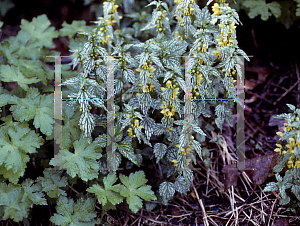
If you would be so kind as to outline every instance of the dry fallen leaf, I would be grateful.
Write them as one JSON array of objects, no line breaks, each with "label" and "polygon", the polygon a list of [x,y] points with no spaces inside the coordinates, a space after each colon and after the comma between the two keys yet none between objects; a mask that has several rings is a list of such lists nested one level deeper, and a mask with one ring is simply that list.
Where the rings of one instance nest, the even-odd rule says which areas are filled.
[{"label": "dry fallen leaf", "polygon": [[[245,162],[245,168],[248,169],[254,169],[252,170],[245,170],[245,172],[253,182],[256,185],[260,185],[264,183],[268,176],[270,170],[272,170],[274,166],[278,164],[278,160],[277,159],[278,153],[274,153],[266,155],[260,156],[256,158],[250,159],[246,159]],[[222,171],[225,175],[225,180],[224,185],[226,190],[231,186],[236,186],[237,184],[238,177],[241,175],[242,171],[240,171],[236,168],[236,164],[231,164],[223,167]]]},{"label": "dry fallen leaf", "polygon": [[274,226],[289,226],[289,222],[288,219],[284,218],[278,218],[280,219],[276,219],[274,223]]},{"label": "dry fallen leaf", "polygon": [[258,79],[256,80],[249,80],[245,79],[245,90],[253,90],[256,86],[265,82],[268,75],[274,71],[274,70],[268,67],[262,66],[254,66],[252,67],[247,67],[244,69],[248,72],[253,72],[258,74]]},{"label": "dry fallen leaf", "polygon": [[285,121],[287,120],[274,118],[273,114],[270,118],[268,125],[271,126],[276,126],[278,127],[278,131],[283,132],[284,132],[283,127],[284,129],[284,123],[288,121]]}]

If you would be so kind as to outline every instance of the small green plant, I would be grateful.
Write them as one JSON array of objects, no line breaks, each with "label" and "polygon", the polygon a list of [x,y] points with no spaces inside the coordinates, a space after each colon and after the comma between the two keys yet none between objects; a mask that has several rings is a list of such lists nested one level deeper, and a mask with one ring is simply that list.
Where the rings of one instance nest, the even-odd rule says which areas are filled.
[{"label": "small green plant", "polygon": [[[279,202],[280,205],[285,205],[289,204],[289,210],[295,213],[300,206],[300,129],[300,109],[296,109],[296,107],[290,104],[286,104],[294,113],[286,113],[279,115],[274,118],[287,120],[284,124],[284,133],[280,132],[276,133],[280,136],[280,138],[276,145],[277,147],[274,151],[279,153],[278,159],[279,163],[272,169],[275,174],[277,182],[271,182],[267,184],[263,191],[275,191],[279,189],[280,194],[281,198]],[[284,173],[284,176],[281,174]],[[285,145],[282,143],[286,143]]]},{"label": "small green plant", "polygon": [[[208,168],[210,164],[210,154],[207,148],[202,148],[200,144],[206,140],[205,130],[221,130],[225,121],[232,126],[233,118],[234,102],[229,99],[236,99],[236,84],[237,76],[241,76],[241,70],[236,57],[240,55],[249,60],[247,56],[238,46],[235,27],[240,23],[238,15],[224,0],[220,0],[212,6],[212,14],[207,5],[201,10],[194,0],[171,1],[172,13],[166,2],[152,1],[147,7],[154,6],[152,15],[142,31],[149,30],[157,35],[143,42],[133,37],[137,32],[121,26],[120,19],[125,18],[117,13],[118,5],[114,0],[103,3],[103,16],[98,18],[94,26],[86,27],[84,22],[64,23],[61,31],[55,31],[45,15],[34,18],[31,23],[22,19],[21,30],[18,35],[2,42],[0,48],[0,78],[1,82],[0,107],[3,107],[0,131],[0,172],[2,176],[0,200],[0,214],[3,220],[12,219],[17,222],[31,217],[30,212],[32,205],[43,205],[55,203],[57,212],[49,220],[57,225],[70,225],[74,224],[95,225],[95,200],[97,199],[103,210],[115,209],[117,205],[126,200],[130,210],[137,212],[143,205],[143,201],[157,200],[166,205],[176,192],[185,193],[189,189],[193,179],[192,163],[196,164],[196,157],[202,159]],[[49,62],[46,56],[60,55],[56,52],[48,50],[54,47],[52,39],[62,35],[70,37],[71,64],[62,67],[62,96],[69,99],[68,103],[63,102],[62,113],[62,134],[54,134],[53,125],[53,94],[49,94],[54,85],[53,73],[44,62]],[[150,168],[144,161],[155,158],[164,178],[151,186],[147,184],[146,173]],[[60,153],[51,158],[45,148],[55,139],[60,148]],[[43,169],[37,178],[23,178],[29,164],[36,169]],[[126,176],[118,173],[119,166],[126,166],[126,170],[140,168],[140,170]],[[87,186],[84,190],[77,191],[72,187],[79,181]],[[77,193],[77,201],[68,194],[69,188]],[[113,69],[113,81],[108,79]],[[113,119],[115,127],[108,127]],[[190,108],[189,119],[185,116]],[[109,102],[113,95],[115,103]],[[229,101],[218,101],[219,97]],[[60,170],[50,168],[56,165]],[[12,82],[15,88],[9,88]],[[156,194],[150,189],[156,188]],[[113,152],[107,151],[110,146]]]}]

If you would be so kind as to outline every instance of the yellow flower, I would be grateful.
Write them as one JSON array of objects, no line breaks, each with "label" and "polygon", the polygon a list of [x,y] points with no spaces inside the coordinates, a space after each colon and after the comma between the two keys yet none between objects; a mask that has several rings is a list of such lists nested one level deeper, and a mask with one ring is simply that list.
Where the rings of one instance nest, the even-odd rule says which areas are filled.
[{"label": "yellow flower", "polygon": [[292,127],[290,126],[288,126],[284,128],[284,131],[288,130],[286,131],[291,131],[292,129]]},{"label": "yellow flower", "polygon": [[212,54],[216,56],[216,59],[221,59],[221,56],[220,51],[213,51]]},{"label": "yellow flower", "polygon": [[212,10],[215,15],[220,15],[221,13],[221,9],[220,11],[219,5],[220,4],[216,3],[212,6]]},{"label": "yellow flower", "polygon": [[175,115],[170,111],[168,111],[167,115],[170,119],[171,117],[171,116]]},{"label": "yellow flower", "polygon": [[104,40],[105,41],[101,40],[101,43],[104,44],[107,42],[111,42],[113,41],[109,41],[109,37],[111,37],[111,35],[106,35],[108,36],[104,36]]},{"label": "yellow flower", "polygon": [[174,166],[177,166],[177,161],[178,160],[174,159],[172,161],[174,164]]},{"label": "yellow flower", "polygon": [[171,110],[171,111],[173,114],[173,116],[176,110],[173,106]]},{"label": "yellow flower", "polygon": [[166,102],[164,101],[162,101],[162,105],[159,105],[159,107],[162,107],[160,108],[165,109],[165,106]]},{"label": "yellow flower", "polygon": [[295,139],[293,138],[289,138],[289,143],[293,146],[295,146]]},{"label": "yellow flower", "polygon": [[281,153],[281,149],[279,148],[274,149],[275,152],[279,152],[280,155]]},{"label": "yellow flower", "polygon": [[233,80],[232,87],[234,87],[234,83],[238,80]]},{"label": "yellow flower", "polygon": [[154,82],[151,82],[150,87],[150,91],[153,91],[153,88],[156,86],[152,83]]},{"label": "yellow flower", "polygon": [[202,75],[198,75],[196,76],[197,84],[198,85],[200,85],[201,81],[203,78],[203,76]]},{"label": "yellow flower", "polygon": [[233,31],[236,27],[234,22],[233,22],[229,25],[230,33],[233,33]]},{"label": "yellow flower", "polygon": [[293,162],[294,161],[290,160],[288,162],[288,168],[292,168],[293,166]]},{"label": "yellow flower", "polygon": [[180,152],[182,155],[186,155],[184,148],[182,148]]},{"label": "yellow flower", "polygon": [[162,114],[166,115],[169,110],[168,108],[164,108],[161,112]]},{"label": "yellow flower", "polygon": [[295,165],[294,163],[294,168],[299,168],[300,166],[300,160],[296,160]]},{"label": "yellow flower", "polygon": [[144,70],[148,69],[148,66],[146,62],[142,65],[142,67]]},{"label": "yellow flower", "polygon": [[134,122],[134,124],[137,128],[139,124],[139,120],[136,119]]},{"label": "yellow flower", "polygon": [[117,8],[120,6],[116,5],[113,5],[112,8],[111,12],[110,10],[111,13],[116,12],[117,12]]},{"label": "yellow flower", "polygon": [[150,76],[150,78],[153,74],[153,71],[157,70],[151,65],[148,69]]},{"label": "yellow flower", "polygon": [[130,137],[134,136],[133,135],[132,127],[131,129],[130,127],[127,131]]},{"label": "yellow flower", "polygon": [[172,83],[169,79],[166,84],[169,89],[172,88]]},{"label": "yellow flower", "polygon": [[277,132],[275,133],[281,137],[284,135],[282,132]]},{"label": "yellow flower", "polygon": [[149,92],[149,88],[148,85],[146,85],[145,90],[145,92]]},{"label": "yellow flower", "polygon": [[179,93],[179,88],[175,88],[172,92],[172,99],[175,99],[176,98],[178,93]]}]

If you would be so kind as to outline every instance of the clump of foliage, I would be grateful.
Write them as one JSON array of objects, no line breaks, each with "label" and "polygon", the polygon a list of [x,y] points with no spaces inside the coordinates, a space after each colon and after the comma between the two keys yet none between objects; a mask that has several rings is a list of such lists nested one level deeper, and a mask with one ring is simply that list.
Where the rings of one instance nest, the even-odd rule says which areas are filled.
[{"label": "clump of foliage", "polygon": [[290,206],[287,210],[291,211],[295,213],[300,206],[300,129],[300,109],[296,109],[296,107],[290,104],[286,104],[294,113],[285,113],[274,117],[274,118],[287,120],[284,124],[284,133],[278,131],[277,133],[280,137],[276,145],[277,147],[274,151],[279,153],[278,159],[279,163],[272,169],[275,174],[277,182],[271,182],[267,184],[263,191],[275,191],[279,190],[281,198],[279,202],[280,205],[285,205],[289,204]]},{"label": "clump of foliage", "polygon": [[235,8],[238,12],[242,9],[246,11],[250,19],[252,19],[258,16],[264,21],[268,20],[272,16],[276,17],[276,22],[281,22],[288,30],[294,23],[294,22],[298,20],[300,16],[300,0],[279,0],[275,1],[257,0],[229,0],[231,7]]},{"label": "clump of foliage", "polygon": [[[69,225],[74,224],[95,225],[95,206],[96,198],[103,210],[115,209],[117,205],[126,200],[130,210],[137,212],[143,205],[143,201],[157,200],[166,205],[176,192],[185,193],[189,189],[193,179],[192,163],[196,164],[196,157],[202,159],[208,167],[210,162],[208,149],[202,149],[201,144],[206,138],[205,130],[222,130],[222,126],[225,121],[232,126],[233,122],[232,112],[235,104],[231,99],[236,99],[236,84],[237,76],[241,76],[241,70],[236,57],[240,55],[249,60],[247,56],[238,46],[235,27],[240,23],[238,15],[224,0],[220,0],[212,6],[212,14],[207,5],[201,10],[194,0],[173,1],[171,13],[167,3],[160,1],[152,1],[148,6],[154,7],[151,19],[141,30],[155,32],[156,36],[143,42],[133,37],[136,31],[120,26],[122,17],[118,13],[118,6],[114,0],[103,3],[103,16],[99,18],[91,28],[86,27],[85,23],[77,21],[70,24],[64,23],[61,31],[55,31],[45,15],[35,18],[30,22],[23,20],[18,35],[2,42],[0,46],[0,92],[0,107],[3,107],[0,131],[0,174],[2,178],[0,186],[0,215],[3,220],[12,219],[17,222],[30,218],[30,210],[33,205],[45,205],[55,202],[57,212],[49,219],[57,225]],[[49,62],[46,56],[60,55],[48,49],[54,48],[53,39],[60,36],[69,36],[72,64],[62,67],[63,82],[62,87],[64,99],[62,113],[63,118],[62,135],[54,134],[53,93],[53,73],[44,62]],[[165,179],[154,186],[146,185],[147,181],[145,173],[150,169],[145,160],[155,158]],[[45,168],[38,178],[24,178],[27,163]],[[86,189],[78,192],[76,204],[66,191],[76,185],[79,180],[86,185]],[[51,159],[47,158],[47,147],[54,139],[61,151]],[[122,163],[126,165],[126,170],[133,169],[133,165],[141,169],[126,176],[117,172]],[[108,101],[114,96],[115,104]],[[152,187],[158,188],[156,193],[152,192]],[[190,109],[189,118],[184,117]],[[114,127],[108,125],[113,119]],[[219,97],[229,101],[218,101]],[[9,88],[11,84],[16,84],[13,89]],[[201,116],[211,120],[203,120]],[[56,165],[59,169],[50,167]]]}]

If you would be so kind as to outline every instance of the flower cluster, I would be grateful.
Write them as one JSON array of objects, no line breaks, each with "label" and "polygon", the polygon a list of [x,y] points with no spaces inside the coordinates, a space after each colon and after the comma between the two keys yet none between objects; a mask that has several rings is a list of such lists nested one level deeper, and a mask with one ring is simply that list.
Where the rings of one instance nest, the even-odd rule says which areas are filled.
[{"label": "flower cluster", "polygon": [[105,43],[112,42],[111,40],[110,42],[110,39],[111,35],[107,34],[108,30],[108,26],[111,26],[109,20],[109,19],[100,18],[100,19],[102,22],[100,25],[100,30],[99,28],[98,35],[99,33],[102,37],[103,35],[101,42],[104,46]]},{"label": "flower cluster", "polygon": [[[117,13],[117,9],[119,6],[115,4],[115,0],[107,0],[107,3],[106,1],[104,2],[103,3],[104,7],[108,2],[111,2],[112,4],[112,8],[109,13],[109,15],[111,15],[109,19],[109,23],[110,25],[114,25],[116,24],[116,20],[114,14],[116,11]],[[119,19],[123,18],[121,17],[123,16],[119,16]]]},{"label": "flower cluster", "polygon": [[[221,33],[216,40],[218,41],[217,50],[213,51],[212,54],[215,55],[216,59],[220,59],[221,61],[221,57],[220,48],[221,48],[225,46],[229,46],[233,45],[234,41],[235,33],[235,29],[236,27],[234,22],[228,23],[227,21],[223,24],[218,24],[218,25],[220,29]],[[220,6],[221,3],[221,6],[229,6],[229,4],[228,3],[224,3],[225,1],[226,0],[221,0],[216,2],[220,2],[220,5],[219,3],[215,3],[212,7],[212,10],[215,15],[220,16],[222,13]],[[231,77],[232,76],[236,76],[236,71],[233,66],[227,76]],[[225,26],[229,30],[228,34],[225,34],[224,30]],[[224,69],[220,68],[220,72],[221,71],[225,73],[226,71],[225,67]],[[233,80],[232,87],[234,87],[234,82],[235,84],[236,80]]]},{"label": "flower cluster", "polygon": [[[287,163],[288,168],[299,168],[300,166],[300,159],[298,159],[295,155],[294,150],[297,146],[298,149],[300,146],[300,139],[297,143],[297,136],[295,135],[294,137],[290,137],[287,144],[283,148],[282,146],[280,143],[280,142],[276,144],[277,148],[273,151],[278,152],[279,152],[280,155],[284,155],[287,153],[289,153],[291,155]],[[289,126],[288,123],[284,123],[284,131],[292,131],[297,132],[299,129],[299,127],[297,127]],[[284,133],[280,132],[275,133],[281,137],[283,137]],[[294,119],[294,123],[295,122],[299,120],[299,116]]]},{"label": "flower cluster", "polygon": [[187,8],[185,10],[185,6],[182,4],[182,0],[174,0],[174,3],[178,5],[179,8],[181,6],[180,10],[181,12],[181,16],[179,15],[176,16],[176,19],[180,22],[178,23],[182,29],[182,36],[180,36],[178,31],[175,32],[175,36],[179,37],[180,39],[184,39],[185,36],[188,36],[188,34],[184,34],[183,29],[184,24],[183,26],[184,17],[187,16],[191,17],[190,19],[186,20],[187,21],[191,21],[193,24],[194,18],[193,20],[192,16],[194,16],[194,12],[195,8],[192,6],[196,3],[195,2],[194,0],[191,0]]},{"label": "flower cluster", "polygon": [[[190,136],[190,140],[188,143],[186,148],[182,148],[179,153],[183,156],[186,156],[188,154],[189,156],[192,152],[193,148],[193,146],[190,141],[192,140],[194,140],[194,136]],[[185,166],[186,168],[189,164],[191,160],[190,158],[186,158]],[[171,161],[173,162],[175,167],[179,166],[177,165],[177,161],[178,160],[174,159]],[[176,146],[178,149],[180,145],[178,144],[176,144]]]},{"label": "flower cluster", "polygon": [[[219,41],[218,43],[220,47],[227,46],[231,46],[233,44],[234,40],[233,41],[232,35],[234,32],[236,27],[234,22],[229,23],[231,24],[218,24],[218,25],[221,29],[221,34],[223,35],[221,35],[215,40]],[[224,31],[224,26],[228,26],[229,27],[229,31],[226,37]],[[218,46],[217,49],[219,49]]]},{"label": "flower cluster", "polygon": [[157,10],[162,12],[161,16],[158,17],[157,24],[158,24],[157,27],[156,32],[161,33],[159,32],[164,32],[165,30],[165,28],[163,28],[163,19],[165,16],[164,12],[165,13],[168,11],[161,9],[163,8],[157,8],[159,9]]},{"label": "flower cluster", "polygon": [[196,2],[193,0],[191,2],[184,13],[184,15],[188,16],[189,15],[193,15],[194,9],[192,6],[192,3]]},{"label": "flower cluster", "polygon": [[127,114],[127,117],[131,117],[131,123],[129,125],[132,127],[127,130],[129,136],[132,137],[136,137],[136,135],[134,133],[134,129],[137,127],[143,128],[143,126],[141,125],[139,125],[139,120],[137,119],[132,118],[132,115],[131,114]]},{"label": "flower cluster", "polygon": [[207,47],[206,44],[203,43],[203,39],[200,38],[196,40],[200,42],[200,44],[198,48],[197,48],[195,53],[194,54],[195,57],[197,57],[197,62],[195,65],[195,66],[191,71],[192,75],[194,75],[196,76],[196,80],[197,84],[192,88],[192,92],[191,97],[192,99],[196,99],[199,94],[196,90],[198,85],[200,85],[201,81],[204,77],[199,66],[204,64],[204,62],[201,56],[199,57],[196,56],[201,53],[203,53],[207,51]]},{"label": "flower cluster", "polygon": [[[167,101],[162,101],[162,104],[158,107],[162,108],[162,109],[161,113],[165,116],[171,118],[174,122],[174,118],[171,117],[174,116],[175,112],[176,112],[176,108],[174,108],[172,101],[172,100],[176,99],[179,92],[178,82],[177,84],[174,79],[174,84],[171,83],[173,82],[169,80],[166,82],[167,88],[163,87],[161,87],[161,90],[164,91],[161,93],[164,98],[164,94],[163,93],[167,89],[173,90],[172,91],[172,95],[168,101],[168,103],[165,102]],[[168,131],[168,133],[171,129],[172,131],[172,127],[170,127]]]},{"label": "flower cluster", "polygon": [[[147,60],[142,66],[142,70],[141,68],[137,68],[136,71],[141,72],[143,70],[148,70],[149,72],[149,77],[150,77],[147,82],[147,84],[145,88],[145,92],[149,92],[153,91],[153,89],[155,86],[151,80],[149,80],[153,77],[153,73],[156,69],[153,67],[152,62],[153,61]],[[142,93],[143,89],[142,82],[140,81],[138,85],[140,86],[140,90]],[[142,94],[138,93],[136,94],[139,96]],[[149,54],[149,57],[151,57],[151,54]]]}]

